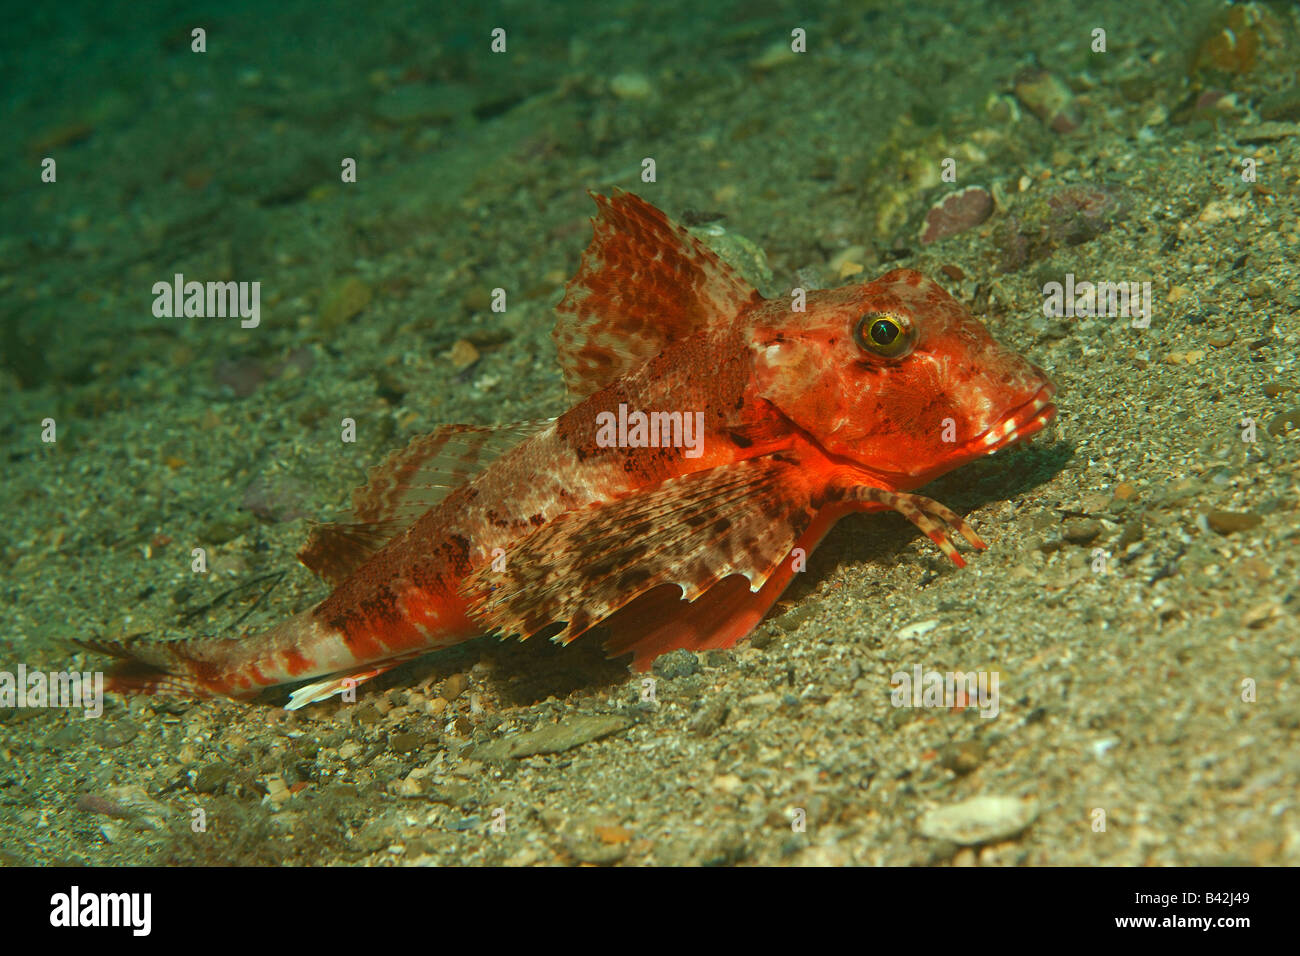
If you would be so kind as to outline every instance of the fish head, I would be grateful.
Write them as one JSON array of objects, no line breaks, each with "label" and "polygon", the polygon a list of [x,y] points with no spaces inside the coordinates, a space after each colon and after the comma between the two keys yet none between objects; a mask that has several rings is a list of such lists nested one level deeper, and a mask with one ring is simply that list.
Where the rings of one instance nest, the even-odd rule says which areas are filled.
[{"label": "fish head", "polygon": [[984,326],[934,281],[912,270],[895,270],[869,283],[809,295],[804,312],[770,308],[754,316],[748,334],[754,359],[756,391],[811,437],[828,455],[847,459],[897,490],[913,489],[954,468],[1035,434],[1053,418],[1055,388],[1043,371],[1012,350],[996,342]]}]

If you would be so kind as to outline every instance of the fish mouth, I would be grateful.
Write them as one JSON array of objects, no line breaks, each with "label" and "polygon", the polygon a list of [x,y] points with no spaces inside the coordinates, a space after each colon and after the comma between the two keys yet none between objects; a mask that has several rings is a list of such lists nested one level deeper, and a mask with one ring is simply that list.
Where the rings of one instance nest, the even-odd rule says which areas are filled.
[{"label": "fish mouth", "polygon": [[1037,433],[1055,417],[1057,410],[1052,400],[1057,388],[1050,382],[1046,383],[1026,402],[1006,415],[990,429],[970,443],[971,449],[982,454],[991,454],[1024,440]]}]

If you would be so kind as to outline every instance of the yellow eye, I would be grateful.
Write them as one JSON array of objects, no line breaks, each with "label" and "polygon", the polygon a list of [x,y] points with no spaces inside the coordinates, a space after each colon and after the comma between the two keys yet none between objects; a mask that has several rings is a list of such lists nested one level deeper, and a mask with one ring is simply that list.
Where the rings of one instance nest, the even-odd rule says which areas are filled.
[{"label": "yellow eye", "polygon": [[857,343],[863,350],[885,358],[898,358],[910,352],[914,339],[909,322],[899,316],[888,313],[869,312],[860,317],[855,328],[854,336]]}]

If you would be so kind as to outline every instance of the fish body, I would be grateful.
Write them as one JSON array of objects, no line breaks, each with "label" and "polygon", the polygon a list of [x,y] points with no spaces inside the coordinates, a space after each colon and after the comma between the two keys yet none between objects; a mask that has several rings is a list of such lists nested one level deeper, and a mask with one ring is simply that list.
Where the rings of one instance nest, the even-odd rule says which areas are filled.
[{"label": "fish body", "polygon": [[960,517],[936,502],[908,493],[941,474],[1036,433],[1054,416],[1053,386],[1041,370],[999,343],[937,284],[913,270],[896,270],[868,283],[766,300],[683,228],[631,193],[597,200],[593,239],[559,306],[554,336],[574,407],[557,419],[498,427],[445,426],[389,456],[354,494],[351,518],[315,528],[299,559],[335,587],[319,605],[258,635],[88,645],[124,657],[110,685],[118,689],[247,697],[274,685],[312,680],[292,695],[290,708],[327,697],[415,657],[484,634],[571,641],[598,624],[606,626],[610,655],[631,654],[638,670],[669,650],[728,647],[752,631],[835,521],[851,511],[899,510],[962,566],[951,531],[982,549],[983,543]]}]

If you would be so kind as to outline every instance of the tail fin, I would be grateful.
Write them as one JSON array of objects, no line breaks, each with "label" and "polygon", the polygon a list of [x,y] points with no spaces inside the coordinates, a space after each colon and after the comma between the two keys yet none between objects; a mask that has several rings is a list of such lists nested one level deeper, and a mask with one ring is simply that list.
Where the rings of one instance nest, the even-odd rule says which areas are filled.
[{"label": "tail fin", "polygon": [[218,696],[196,678],[189,675],[174,673],[168,668],[175,665],[176,655],[163,650],[170,642],[140,637],[131,639],[75,638],[72,643],[86,650],[118,658],[106,675],[105,688],[111,692],[203,698]]}]

